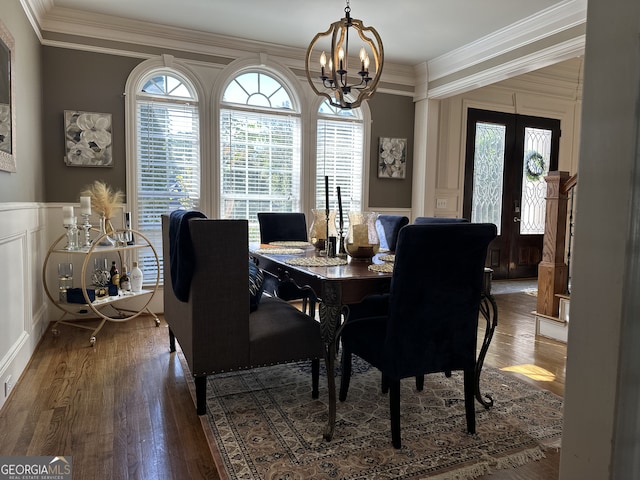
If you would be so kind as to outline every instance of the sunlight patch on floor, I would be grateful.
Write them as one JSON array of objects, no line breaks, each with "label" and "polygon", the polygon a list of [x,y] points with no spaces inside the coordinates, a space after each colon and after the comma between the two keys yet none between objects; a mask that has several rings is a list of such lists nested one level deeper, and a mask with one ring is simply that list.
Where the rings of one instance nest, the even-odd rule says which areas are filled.
[{"label": "sunlight patch on floor", "polygon": [[517,365],[501,368],[502,371],[518,373],[526,376],[534,380],[541,381],[546,381],[550,382],[555,380],[555,375],[547,370],[543,368],[530,364],[523,364],[521,365]]}]

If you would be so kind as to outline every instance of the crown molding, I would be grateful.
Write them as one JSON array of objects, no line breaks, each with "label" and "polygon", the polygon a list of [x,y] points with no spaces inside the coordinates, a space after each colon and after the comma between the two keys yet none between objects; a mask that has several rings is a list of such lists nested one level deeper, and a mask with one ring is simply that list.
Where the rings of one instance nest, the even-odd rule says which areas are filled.
[{"label": "crown molding", "polygon": [[[144,58],[152,56],[135,46],[174,51],[180,51],[211,56],[225,57],[231,59],[246,57],[248,53],[263,54],[279,58],[284,65],[294,69],[304,69],[305,49],[194,30],[139,21],[126,18],[91,13],[53,6],[52,0],[20,0],[30,5],[38,25],[38,32],[43,45]],[[390,85],[396,84],[413,87],[413,70],[411,66],[385,62],[382,80]],[[83,43],[82,38],[100,39],[101,45]],[[46,39],[46,33],[58,34],[55,39]],[[126,50],[123,45],[132,45],[131,51]]]},{"label": "crown molding", "polygon": [[[265,54],[280,59],[280,63],[292,69],[304,70],[305,49],[188,29],[87,12],[55,6],[52,0],[19,0],[43,45],[143,58],[152,58],[154,49],[175,52],[186,52],[232,60],[245,57],[249,54]],[[534,43],[586,22],[587,0],[566,0],[558,4],[450,52],[418,65],[407,65],[385,62],[381,81],[386,84],[385,91],[392,93],[396,84],[399,93],[406,94],[406,87],[413,87],[415,98],[439,98],[478,86],[483,86],[491,81],[500,80],[568,58],[565,44],[525,56],[534,68],[528,68],[524,61],[509,61],[496,67],[490,62],[509,52],[529,45],[534,50]],[[584,36],[576,39],[581,45],[569,47],[575,51],[584,49]],[[433,92],[429,85],[435,81],[436,86]],[[452,76],[452,81],[447,81],[447,76]],[[471,73],[464,76],[465,69]],[[427,75],[425,83],[425,66]]]},{"label": "crown molding", "polygon": [[480,64],[505,54],[510,51],[521,48],[563,31],[586,23],[587,0],[566,0],[486,36],[452,51],[428,61],[429,79],[431,81],[439,79],[463,70],[471,66]]},{"label": "crown molding", "polygon": [[583,35],[545,49],[534,51],[529,54],[520,56],[517,59],[501,62],[496,66],[481,68],[476,72],[463,75],[456,79],[444,83],[428,90],[428,97],[432,99],[440,99],[463,93],[537,70],[562,61],[577,57],[584,54],[585,36]]}]

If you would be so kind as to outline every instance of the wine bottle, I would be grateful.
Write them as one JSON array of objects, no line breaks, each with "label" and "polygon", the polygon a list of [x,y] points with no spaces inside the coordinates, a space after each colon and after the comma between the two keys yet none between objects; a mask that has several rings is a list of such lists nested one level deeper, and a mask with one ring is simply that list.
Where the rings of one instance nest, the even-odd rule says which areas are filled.
[{"label": "wine bottle", "polygon": [[126,264],[124,264],[123,267],[123,271],[121,275],[120,276],[120,289],[123,291],[130,291],[131,287],[130,278],[128,273]]},{"label": "wine bottle", "polygon": [[143,273],[138,266],[138,262],[133,261],[133,267],[130,273],[129,278],[130,278],[131,290],[134,292],[138,292],[142,291],[143,277]]},{"label": "wine bottle", "polygon": [[116,261],[112,261],[112,265],[110,271],[111,283],[119,287],[120,279],[120,275],[116,265]]}]

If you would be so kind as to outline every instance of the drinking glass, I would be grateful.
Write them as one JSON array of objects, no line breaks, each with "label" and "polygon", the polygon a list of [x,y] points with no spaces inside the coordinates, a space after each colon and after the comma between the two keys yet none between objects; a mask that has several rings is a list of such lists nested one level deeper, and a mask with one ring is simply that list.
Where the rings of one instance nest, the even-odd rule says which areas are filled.
[{"label": "drinking glass", "polygon": [[58,263],[58,272],[59,294],[59,300],[65,302],[67,301],[67,290],[73,287],[73,263]]}]

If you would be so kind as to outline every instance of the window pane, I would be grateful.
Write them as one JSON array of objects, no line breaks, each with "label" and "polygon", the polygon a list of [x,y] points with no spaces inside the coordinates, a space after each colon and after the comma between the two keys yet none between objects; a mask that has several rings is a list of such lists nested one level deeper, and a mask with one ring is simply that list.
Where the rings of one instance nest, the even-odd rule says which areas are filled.
[{"label": "window pane", "polygon": [[[186,103],[180,100],[170,101],[155,101],[155,97],[140,95],[137,101],[137,197],[138,209],[137,216],[138,230],[152,242],[158,253],[162,249],[161,226],[161,215],[179,208],[194,209],[199,207],[200,191],[200,171],[199,118],[197,106],[193,101]],[[191,96],[189,90],[179,79],[165,75],[154,77],[145,84],[146,91],[154,93],[162,92],[175,97],[176,94]],[[141,251],[138,261],[146,279],[156,279],[155,258],[152,252]],[[162,273],[162,258],[159,254],[160,263]]]},{"label": "window pane", "polygon": [[471,222],[493,223],[497,226],[499,235],[501,229],[503,174],[504,170],[505,140],[506,127],[502,125],[477,122],[476,127],[475,149],[473,182],[473,192]]},{"label": "window pane", "polygon": [[[315,188],[316,208],[325,208],[325,186],[324,177],[329,176],[329,191],[330,209],[338,211],[337,192],[337,187],[340,186],[345,228],[348,228],[348,211],[361,211],[363,163],[363,122],[349,118],[342,118],[341,111],[324,102],[318,112],[330,115],[324,115],[318,120],[317,129],[317,162]],[[349,111],[349,116],[356,117],[354,111]]]},{"label": "window pane", "polygon": [[520,234],[544,234],[545,227],[546,197],[547,186],[544,178],[549,172],[552,132],[551,130],[525,127],[525,146],[522,185],[521,212]]},{"label": "window pane", "polygon": [[257,220],[257,212],[292,212],[300,210],[300,118],[287,115],[248,112],[225,109],[221,111],[220,127],[221,189],[220,218],[249,219],[250,241],[260,241]]},{"label": "window pane", "polygon": [[292,109],[292,102],[290,96],[280,82],[274,78],[263,73],[255,72],[248,72],[240,75],[230,82],[223,95],[223,101],[227,102],[253,106],[263,108],[277,108]]}]

